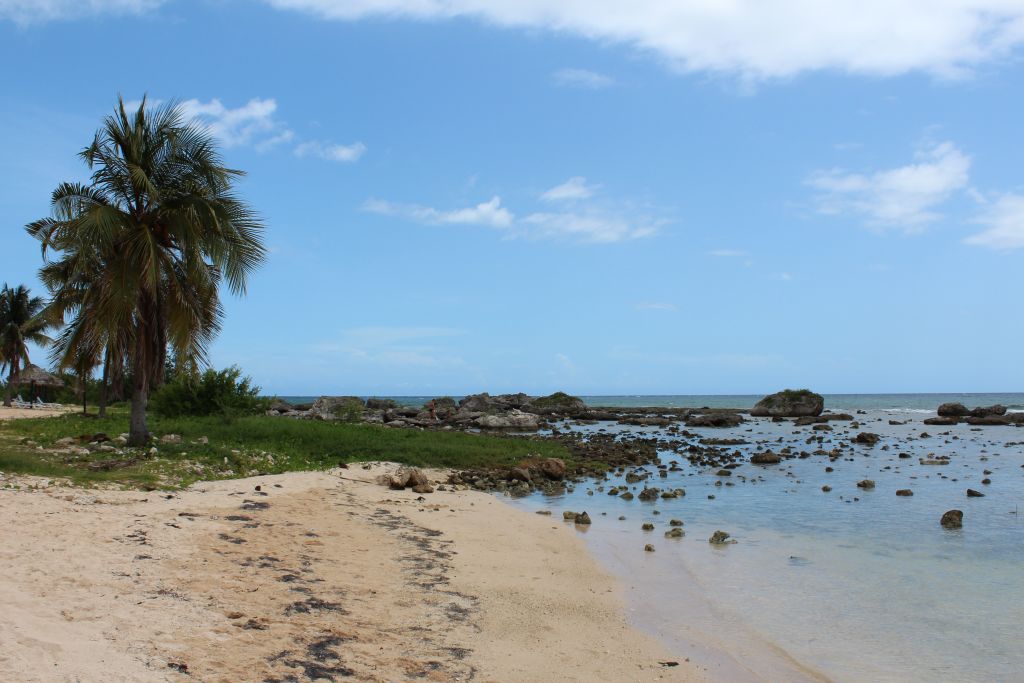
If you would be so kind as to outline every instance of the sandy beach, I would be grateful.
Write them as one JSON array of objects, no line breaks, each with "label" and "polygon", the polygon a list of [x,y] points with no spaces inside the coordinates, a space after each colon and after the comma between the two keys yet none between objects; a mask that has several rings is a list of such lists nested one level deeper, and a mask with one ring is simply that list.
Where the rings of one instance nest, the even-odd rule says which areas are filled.
[{"label": "sandy beach", "polygon": [[659,643],[628,626],[618,584],[595,565],[572,526],[555,517],[514,510],[488,493],[441,491],[426,495],[385,489],[374,480],[393,465],[353,466],[328,472],[287,474],[198,484],[180,492],[101,491],[59,487],[41,479],[17,478],[20,490],[0,489],[0,589],[6,605],[0,614],[0,679],[23,681],[215,681],[372,680],[585,681],[702,680],[699,670],[667,653]]},{"label": "sandy beach", "polygon": [[54,417],[69,412],[74,411],[75,407],[64,406],[60,408],[25,408],[5,407],[0,404],[0,421],[18,419]]}]

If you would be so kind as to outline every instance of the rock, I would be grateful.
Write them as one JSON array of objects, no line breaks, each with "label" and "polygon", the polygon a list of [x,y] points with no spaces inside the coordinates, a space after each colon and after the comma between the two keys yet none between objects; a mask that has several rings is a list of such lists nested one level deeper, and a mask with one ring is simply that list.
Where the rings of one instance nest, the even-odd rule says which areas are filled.
[{"label": "rock", "polygon": [[428,494],[434,492],[434,488],[428,484],[417,484],[412,487],[413,491],[420,494]]},{"label": "rock", "polygon": [[876,445],[879,442],[881,437],[877,434],[868,432],[861,432],[852,440],[855,443],[872,446]]},{"label": "rock", "polygon": [[716,476],[728,477],[732,474],[731,470],[727,469],[721,469],[716,472]]},{"label": "rock", "polygon": [[751,416],[758,417],[794,417],[817,416],[822,413],[824,406],[824,400],[822,396],[806,389],[800,390],[786,390],[764,397],[750,411]]},{"label": "rock", "polygon": [[313,404],[309,411],[309,418],[329,421],[333,420],[358,421],[362,417],[365,407],[365,403],[361,398],[354,396],[320,396]]},{"label": "rock", "polygon": [[654,552],[655,548],[653,544],[646,544],[644,548],[645,552]]},{"label": "rock", "polygon": [[986,495],[974,489],[968,488],[966,492],[967,497],[983,497]]},{"label": "rock", "polygon": [[532,483],[532,479],[529,470],[520,467],[516,467],[509,470],[507,477],[509,481],[519,481],[527,483]]},{"label": "rock", "polygon": [[896,496],[904,496],[906,497],[913,496],[913,491],[909,489],[901,489],[896,491]]},{"label": "rock", "polygon": [[487,414],[476,419],[476,424],[482,429],[501,430],[535,431],[539,429],[539,418],[535,414],[523,412],[516,408],[504,414]]},{"label": "rock", "polygon": [[365,405],[366,409],[379,410],[386,410],[398,408],[397,402],[391,399],[373,398],[367,398]]},{"label": "rock", "polygon": [[969,414],[970,411],[962,404],[958,402],[949,402],[940,405],[937,410],[938,417],[963,417]]},{"label": "rock", "polygon": [[660,490],[656,488],[644,488],[637,497],[642,501],[648,501],[648,502],[657,500],[659,496]]},{"label": "rock", "polygon": [[692,427],[703,427],[724,428],[735,427],[745,422],[741,415],[732,412],[722,411],[691,415],[686,418],[685,425]]},{"label": "rock", "polygon": [[624,500],[628,501],[633,499],[634,498],[634,494],[630,491],[626,491],[626,492],[620,495],[619,497]]},{"label": "rock", "polygon": [[680,527],[684,526],[684,524],[682,520],[676,519],[671,519],[669,523],[670,526],[675,527]]},{"label": "rock", "polygon": [[553,480],[560,480],[564,479],[566,472],[565,464],[563,460],[556,458],[548,458],[541,462],[538,467],[541,473],[547,478]]},{"label": "rock", "polygon": [[940,524],[945,528],[950,529],[957,529],[962,528],[963,512],[959,510],[954,509],[948,511],[943,514],[940,520]]},{"label": "rock", "polygon": [[830,492],[832,489],[832,487],[828,485],[823,485],[821,488],[822,491],[826,493]]},{"label": "rock", "polygon": [[54,442],[54,445],[58,447],[65,447],[77,444],[77,439],[73,437],[64,437]]},{"label": "rock", "polygon": [[938,426],[949,426],[956,425],[959,420],[954,417],[938,417],[936,418],[928,418],[922,421],[924,424]]},{"label": "rock", "polygon": [[197,439],[195,443],[201,445],[208,445],[209,443],[209,438],[205,436],[202,436]]},{"label": "rock", "polygon": [[994,415],[976,416],[969,416],[965,418],[966,424],[977,426],[1006,426],[1014,423],[1008,416],[992,414]]},{"label": "rock", "polygon": [[485,393],[469,395],[463,398],[459,403],[459,413],[478,412],[487,412],[493,408],[494,404],[489,394]]},{"label": "rock", "polygon": [[731,539],[728,533],[717,529],[709,539],[709,543],[716,545],[721,545],[725,544],[736,543],[735,539]]},{"label": "rock", "polygon": [[976,407],[970,411],[970,417],[983,418],[993,416],[1002,416],[1006,414],[1006,407],[996,404],[996,405],[985,407]]},{"label": "rock", "polygon": [[563,520],[575,520],[578,514],[573,511],[563,511]]},{"label": "rock", "polygon": [[540,414],[559,413],[573,415],[584,413],[587,409],[585,402],[580,398],[561,392],[556,392],[550,395],[533,399],[530,403],[530,409]]},{"label": "rock", "polygon": [[588,525],[592,524],[591,519],[586,511],[585,511],[577,515],[574,519],[576,525]]},{"label": "rock", "polygon": [[408,487],[415,489],[418,487],[430,486],[428,480],[425,474],[417,468],[402,468],[388,478],[388,482],[389,488],[396,490],[402,490]]},{"label": "rock", "polygon": [[295,409],[292,405],[285,401],[275,398],[270,403],[267,410],[276,411],[280,414],[292,411]]},{"label": "rock", "polygon": [[782,461],[782,457],[769,451],[770,452],[756,453],[750,457],[750,462],[754,464],[777,464]]},{"label": "rock", "polygon": [[182,437],[177,434],[166,434],[160,438],[160,442],[164,444],[180,444],[182,441]]},{"label": "rock", "polygon": [[870,490],[875,488],[875,482],[869,479],[865,479],[857,482],[857,487],[866,490]]},{"label": "rock", "polygon": [[653,531],[654,527],[653,523],[643,523],[642,526],[642,530],[645,531]]},{"label": "rock", "polygon": [[676,527],[669,530],[665,532],[664,536],[667,538],[681,538],[685,536],[685,532],[680,528]]}]

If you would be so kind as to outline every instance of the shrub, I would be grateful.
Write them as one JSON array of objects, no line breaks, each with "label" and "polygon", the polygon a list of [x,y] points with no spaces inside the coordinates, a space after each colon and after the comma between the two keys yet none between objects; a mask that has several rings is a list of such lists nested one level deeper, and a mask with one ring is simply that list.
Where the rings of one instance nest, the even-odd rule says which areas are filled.
[{"label": "shrub", "polygon": [[162,417],[201,416],[219,415],[228,419],[244,415],[257,414],[267,409],[268,400],[259,397],[260,387],[252,385],[251,378],[242,376],[241,368],[233,366],[220,371],[209,369],[199,375],[179,374],[170,382],[159,388],[152,396],[150,405],[154,413]]}]

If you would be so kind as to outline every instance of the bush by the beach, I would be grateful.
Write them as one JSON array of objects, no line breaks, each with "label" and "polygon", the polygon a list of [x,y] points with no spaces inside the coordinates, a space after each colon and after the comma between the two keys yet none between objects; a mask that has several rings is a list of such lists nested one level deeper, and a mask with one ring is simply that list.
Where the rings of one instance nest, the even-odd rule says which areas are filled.
[{"label": "bush by the beach", "polygon": [[234,366],[218,371],[209,369],[197,376],[179,374],[170,382],[160,387],[151,397],[150,406],[155,414],[162,417],[203,416],[218,416],[230,418],[259,413],[267,409],[268,400],[259,397],[260,387],[253,385],[251,378],[242,376],[241,368]]}]

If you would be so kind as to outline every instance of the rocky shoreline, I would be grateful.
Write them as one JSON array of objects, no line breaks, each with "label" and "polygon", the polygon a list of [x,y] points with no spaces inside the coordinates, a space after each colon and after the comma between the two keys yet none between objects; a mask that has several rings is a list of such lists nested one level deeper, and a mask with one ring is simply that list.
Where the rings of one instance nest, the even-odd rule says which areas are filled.
[{"label": "rocky shoreline", "polygon": [[[486,393],[470,395],[457,402],[449,397],[436,398],[421,407],[401,406],[389,399],[323,396],[310,405],[295,406],[276,400],[267,415],[294,419],[360,422],[394,428],[498,432],[510,438],[558,440],[572,454],[571,460],[528,458],[515,465],[460,470],[451,474],[446,484],[456,490],[471,489],[502,492],[518,498],[539,491],[549,496],[567,492],[583,481],[625,476],[627,482],[644,484],[638,492],[611,487],[606,494],[645,500],[669,499],[686,495],[684,489],[662,489],[648,483],[681,469],[684,460],[692,467],[714,470],[724,480],[743,464],[770,465],[789,459],[824,455],[833,461],[863,446],[875,446],[880,438],[865,430],[827,449],[822,446],[823,437],[833,431],[832,422],[845,422],[852,431],[861,428],[855,414],[826,412],[822,395],[806,390],[787,390],[767,396],[750,408],[588,407],[582,399],[561,392],[537,398],[523,393],[490,396]],[[720,439],[693,432],[686,428],[733,428],[764,419],[811,428],[806,449],[797,450],[791,446],[746,455],[735,447],[747,444],[742,438]],[[1024,426],[1024,413],[1008,413],[1003,405],[969,409],[959,404],[944,404],[937,409],[938,417],[923,419],[924,425],[953,425],[962,421],[977,426]],[[611,434],[603,426],[612,424],[638,428],[657,427],[656,433],[620,429]],[[664,452],[679,456],[662,463]],[[585,433],[573,428],[595,426]]]}]

